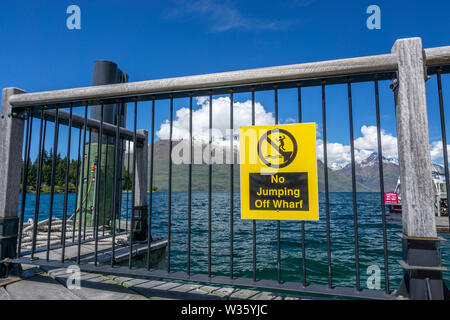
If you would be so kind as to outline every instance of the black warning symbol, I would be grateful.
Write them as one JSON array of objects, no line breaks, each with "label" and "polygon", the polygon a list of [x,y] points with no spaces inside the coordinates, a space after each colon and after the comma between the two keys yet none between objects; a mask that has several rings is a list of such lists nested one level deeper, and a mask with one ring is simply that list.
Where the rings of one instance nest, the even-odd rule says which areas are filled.
[{"label": "black warning symbol", "polygon": [[291,133],[283,129],[275,129],[267,131],[260,139],[258,145],[258,154],[261,161],[266,165],[272,168],[282,168],[288,166],[295,158],[297,154],[297,142]]}]

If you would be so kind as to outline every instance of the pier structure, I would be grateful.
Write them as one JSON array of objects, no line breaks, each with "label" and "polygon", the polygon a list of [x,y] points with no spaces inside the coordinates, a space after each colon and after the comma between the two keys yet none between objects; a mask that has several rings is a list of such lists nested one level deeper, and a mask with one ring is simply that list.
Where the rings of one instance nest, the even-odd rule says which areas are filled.
[{"label": "pier structure", "polygon": [[[118,207],[122,199],[123,178],[119,180],[114,185],[114,164],[116,151],[115,148],[114,137],[103,135],[100,136],[98,129],[89,130],[89,141],[85,141],[84,154],[85,162],[83,168],[83,172],[80,176],[77,193],[81,195],[84,191],[88,190],[85,196],[78,197],[77,202],[77,210],[84,211],[88,211],[80,215],[86,219],[78,222],[89,227],[94,225],[94,214],[93,210],[96,201],[98,201],[99,211],[98,219],[99,227],[105,225],[112,227],[113,219],[119,220],[117,216],[111,216],[114,212],[113,207]],[[116,63],[105,60],[98,60],[94,62],[93,86],[105,85],[117,83],[124,83],[128,81],[128,74],[119,69]],[[90,109],[90,118],[105,123],[111,124],[115,126],[126,127],[127,104],[122,103],[93,106]],[[118,146],[118,177],[124,177],[124,158],[125,142],[120,140]],[[96,175],[97,169],[99,171],[98,182]],[[73,218],[76,222],[77,214],[75,213]],[[118,197],[113,198],[113,194],[118,194]],[[114,192],[113,188],[118,188]],[[130,167],[125,169],[129,171]]]},{"label": "pier structure", "polygon": [[[45,268],[64,268],[75,262],[82,271],[128,277],[187,281],[211,285],[235,286],[329,296],[375,299],[449,299],[449,293],[442,276],[447,271],[441,260],[441,240],[436,231],[436,220],[433,208],[430,147],[428,130],[426,81],[437,78],[438,94],[444,150],[444,162],[448,200],[449,180],[442,75],[450,72],[450,46],[424,49],[420,37],[397,40],[390,53],[380,55],[175,78],[112,84],[44,92],[28,93],[16,88],[2,89],[2,114],[0,122],[0,176],[4,177],[0,189],[0,259],[4,273],[12,273],[23,265],[35,265]],[[306,87],[320,87],[322,91],[323,148],[325,193],[325,209],[327,256],[327,284],[308,282],[305,221],[299,222],[302,259],[298,269],[301,274],[301,281],[283,281],[281,247],[281,221],[277,221],[276,230],[277,257],[276,261],[277,279],[260,279],[258,272],[258,220],[249,221],[252,225],[252,277],[236,277],[236,265],[234,261],[234,178],[235,164],[229,164],[230,182],[229,243],[223,245],[229,248],[229,275],[214,275],[211,267],[213,259],[212,246],[213,237],[212,200],[212,166],[209,167],[208,228],[208,267],[204,272],[194,273],[191,267],[192,183],[192,160],[189,167],[186,248],[186,270],[174,270],[171,262],[172,242],[172,160],[173,108],[175,99],[190,98],[189,137],[192,159],[193,97],[209,95],[211,111],[213,95],[230,95],[230,129],[234,124],[233,111],[234,93],[252,93],[252,125],[255,125],[255,92],[269,91],[274,93],[275,120],[278,125],[278,91],[285,89],[296,89],[298,93],[298,105],[293,109],[298,122],[302,122],[302,89]],[[30,145],[39,139],[39,164],[41,160],[47,120],[79,130],[85,135],[91,129],[102,135],[114,137],[114,166],[112,216],[120,216],[121,208],[119,186],[121,178],[120,144],[125,140],[133,141],[131,228],[124,233],[115,227],[121,223],[112,218],[112,226],[104,235],[100,227],[98,198],[93,199],[93,237],[85,239],[80,223],[72,228],[76,235],[66,242],[67,201],[65,201],[60,245],[37,250],[35,245],[38,230],[40,189],[40,174],[37,178],[35,215],[31,250],[23,250],[21,243],[23,235],[25,192],[19,197],[21,190],[27,190],[27,172],[30,160]],[[353,134],[352,84],[360,82],[373,83],[377,123],[380,187],[380,232],[383,236],[384,279],[382,290],[368,290],[363,288],[360,271],[358,221]],[[355,286],[342,287],[334,285],[331,219],[329,201],[327,145],[327,120],[326,87],[337,84],[347,85],[351,152],[354,237]],[[400,287],[393,290],[390,285],[388,243],[384,195],[379,82],[390,82],[395,97],[400,177],[402,188],[402,232],[397,240],[402,242],[403,256],[399,263],[404,271]],[[156,105],[159,100],[170,100],[170,125],[168,185],[167,243],[164,267],[152,265],[152,246],[159,240],[151,238],[152,222],[152,193],[154,170],[155,119]],[[87,116],[89,106],[121,105],[126,103],[134,104],[134,126],[131,130],[121,126],[120,122],[108,123],[105,118],[93,119]],[[151,126],[150,133],[136,127],[139,103],[150,100],[151,105],[145,105]],[[146,237],[134,238],[137,224],[132,220],[138,217],[148,225]],[[135,267],[133,259],[141,249],[146,253],[145,267]],[[32,140],[32,123],[39,123],[39,137]],[[91,258],[85,259],[82,246],[92,246]],[[127,267],[117,260],[124,249],[127,253]],[[105,252],[101,252],[99,242],[102,238],[110,240]],[[73,108],[84,108],[84,116],[73,113]],[[126,242],[119,243],[118,239],[123,236]],[[52,238],[50,225],[47,239]],[[53,255],[55,249],[61,251],[57,256]],[[150,165],[147,164],[150,145]],[[214,125],[210,115],[210,129]],[[230,149],[235,148],[231,138]]]}]

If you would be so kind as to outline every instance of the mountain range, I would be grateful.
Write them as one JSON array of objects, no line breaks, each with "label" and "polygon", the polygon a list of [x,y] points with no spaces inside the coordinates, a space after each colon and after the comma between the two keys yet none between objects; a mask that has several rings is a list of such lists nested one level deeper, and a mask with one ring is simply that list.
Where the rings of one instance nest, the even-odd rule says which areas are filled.
[{"label": "mountain range", "polygon": [[[378,154],[374,152],[369,157],[362,161],[355,163],[355,172],[356,182],[363,186],[372,192],[380,192],[379,171],[379,163]],[[382,157],[383,161],[383,166],[384,188],[385,192],[390,192],[395,189],[400,172],[398,162],[396,159]],[[347,164],[341,168],[332,171],[338,175],[346,177],[351,180],[352,175],[351,170],[351,164]]]},{"label": "mountain range", "polygon": [[[373,153],[363,161],[355,163],[356,187],[358,192],[377,192],[380,190],[379,181],[379,176],[378,153]],[[154,151],[154,176],[153,185],[158,187],[158,191],[168,191],[169,159],[169,140],[160,140],[155,142]],[[330,164],[328,170],[329,192],[352,192],[352,187],[351,164],[342,165]],[[224,165],[212,164],[212,191],[230,191],[230,165]],[[172,164],[172,191],[177,192],[188,191],[188,184],[189,166],[186,164]],[[399,166],[397,160],[383,157],[384,183],[385,192],[393,191],[396,185],[399,174]],[[208,165],[203,163],[193,165],[192,174],[192,189],[194,192],[203,191],[208,191],[208,176],[209,172]],[[324,165],[322,161],[318,159],[317,163],[319,191],[323,192],[325,190]],[[234,179],[233,183],[235,192],[239,191],[240,178],[239,175],[239,165],[234,165],[233,175]],[[151,146],[149,145],[148,158],[150,167]],[[173,147],[178,145],[181,141],[173,141]],[[150,170],[148,172],[150,178]]]}]

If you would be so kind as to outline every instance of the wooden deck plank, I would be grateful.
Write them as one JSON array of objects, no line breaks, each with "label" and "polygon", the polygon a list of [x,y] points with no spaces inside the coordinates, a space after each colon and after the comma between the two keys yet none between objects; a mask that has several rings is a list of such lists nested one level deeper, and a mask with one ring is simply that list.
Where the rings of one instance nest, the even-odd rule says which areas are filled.
[{"label": "wooden deck plank", "polygon": [[[132,278],[124,276],[104,275],[81,272],[81,289],[69,290],[66,286],[70,274],[63,268],[47,270],[50,279],[57,281],[61,287],[48,297],[41,296],[36,299],[51,299],[60,295],[62,300],[65,293],[71,298],[104,300],[117,299],[182,299],[186,300],[209,299],[219,299],[242,300],[246,299],[255,300],[279,300],[283,298],[282,294],[253,290],[207,285],[182,282],[149,280]],[[95,243],[91,241],[81,245],[81,263],[94,264]],[[104,241],[98,245],[98,263],[109,263],[111,258],[111,243]],[[115,260],[128,260],[129,254],[129,247],[125,245],[116,245]],[[75,260],[78,254],[78,245],[66,246],[65,255],[67,262]],[[133,255],[147,251],[146,242],[133,245]],[[159,239],[152,242],[152,249],[158,249],[167,244],[166,240]],[[50,250],[51,258],[60,259],[62,251],[61,248]],[[46,259],[46,252],[36,253],[35,257]],[[286,299],[299,299],[299,297],[289,296]],[[3,298],[7,297],[3,293]]]},{"label": "wooden deck plank", "polygon": [[174,288],[182,286],[182,284],[181,283],[171,282],[166,282],[158,286],[154,287],[154,289],[161,290],[170,290]]},{"label": "wooden deck plank", "polygon": [[[142,300],[146,298],[133,291],[126,288],[98,274],[93,274],[85,273],[81,275],[80,288],[71,290],[72,293],[81,299],[86,300]],[[70,274],[60,273],[55,275],[55,279],[63,286],[66,286],[68,278]]]},{"label": "wooden deck plank", "polygon": [[440,233],[446,233],[450,232],[449,221],[449,217],[436,217],[436,224],[437,232]]},{"label": "wooden deck plank", "polygon": [[199,289],[208,293],[211,293],[219,289],[221,287],[213,286],[206,285],[204,286],[200,286]]},{"label": "wooden deck plank", "polygon": [[219,288],[219,289],[212,292],[213,294],[218,295],[218,296],[223,298],[227,298],[232,295],[232,294],[235,290],[235,289],[227,287],[222,287],[224,288]]},{"label": "wooden deck plank", "polygon": [[2,287],[0,287],[0,300],[11,300],[11,299],[7,291]]},{"label": "wooden deck plank", "polygon": [[[180,285],[168,290],[171,290],[177,292],[188,292],[199,289],[198,288],[198,285],[184,284]],[[208,294],[204,291],[201,291],[199,290],[198,294]]]},{"label": "wooden deck plank", "polygon": [[[69,290],[67,286],[67,281],[71,274],[63,268],[49,270],[43,274],[31,278],[7,285],[6,290],[0,287],[0,300],[12,299],[61,300],[140,300],[144,299],[187,300],[221,300],[225,299],[236,300],[283,300],[283,294],[255,290],[239,289],[228,287],[211,286],[192,283],[138,279],[126,277],[108,276],[92,273],[81,272],[81,288]],[[285,300],[300,300],[307,299],[299,296],[287,295]]]},{"label": "wooden deck plank", "polygon": [[136,285],[136,287],[144,289],[150,289],[157,286],[161,285],[165,283],[164,281],[152,280],[148,280],[144,282]]},{"label": "wooden deck plank", "polygon": [[37,275],[37,276],[11,284],[6,287],[6,291],[7,291],[12,300],[80,300],[80,298],[55,280],[49,277],[41,275]]},{"label": "wooden deck plank", "polygon": [[300,300],[302,299],[298,296],[297,296],[287,295],[289,296],[285,296],[284,299],[285,300]]},{"label": "wooden deck plank", "polygon": [[110,278],[114,281],[116,281],[122,285],[129,288],[149,281],[148,279],[141,279],[122,277],[112,277]]},{"label": "wooden deck plank", "polygon": [[230,300],[244,300],[249,299],[259,293],[259,291],[243,289],[241,289],[233,292],[229,297]]},{"label": "wooden deck plank", "polygon": [[269,292],[261,292],[251,297],[250,300],[281,300],[283,299],[283,295],[281,294]]},{"label": "wooden deck plank", "polygon": [[197,292],[196,289],[186,292],[182,292],[175,290],[178,288],[183,291],[184,285],[180,283],[159,281],[149,281],[137,284],[132,287],[140,293],[151,299],[177,299],[186,300],[209,299],[215,299],[216,297],[212,296],[208,296],[204,291]]}]

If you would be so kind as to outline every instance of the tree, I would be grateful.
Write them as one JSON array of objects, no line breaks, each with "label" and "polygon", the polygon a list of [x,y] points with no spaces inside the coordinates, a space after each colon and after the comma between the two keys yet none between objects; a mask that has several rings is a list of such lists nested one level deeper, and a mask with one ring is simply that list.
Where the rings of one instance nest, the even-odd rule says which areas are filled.
[{"label": "tree", "polygon": [[64,186],[65,182],[65,170],[66,172],[65,160],[66,158],[62,159],[57,159],[60,161],[57,161],[55,176],[55,184],[59,186]]},{"label": "tree", "polygon": [[37,159],[32,163],[30,163],[28,170],[28,180],[27,182],[28,186],[32,187],[33,191],[35,189],[37,181]]},{"label": "tree", "polygon": [[42,177],[41,184],[43,185],[50,186],[51,182],[51,169],[53,153],[51,149],[49,154],[44,150],[43,154],[42,169]]}]

